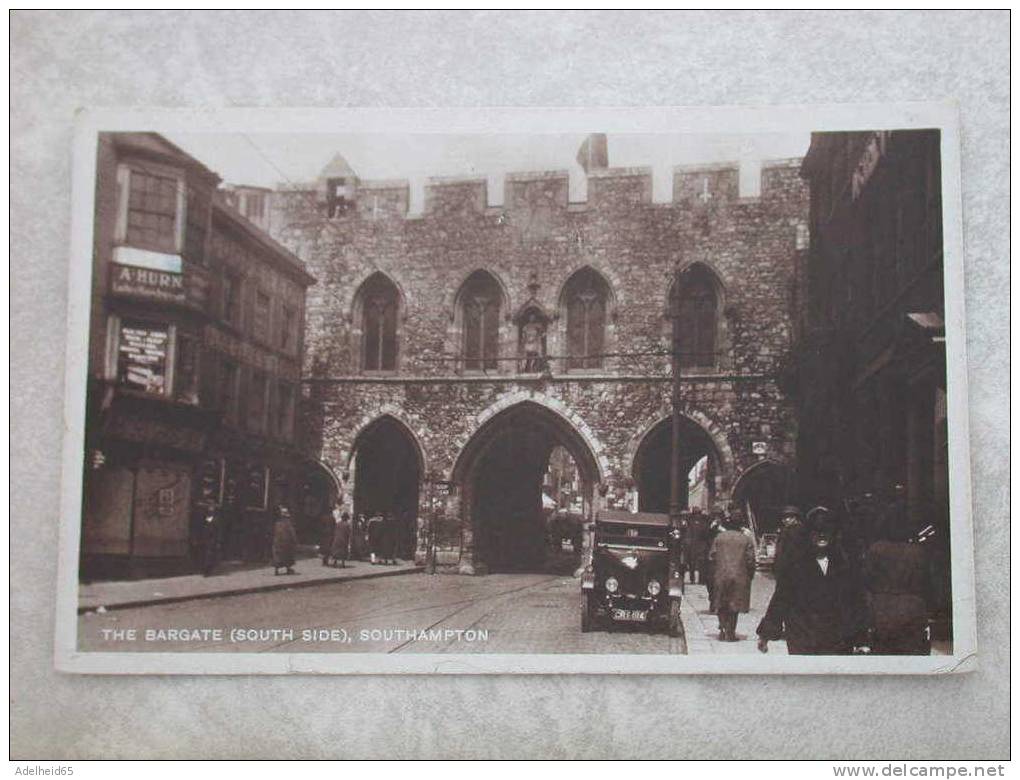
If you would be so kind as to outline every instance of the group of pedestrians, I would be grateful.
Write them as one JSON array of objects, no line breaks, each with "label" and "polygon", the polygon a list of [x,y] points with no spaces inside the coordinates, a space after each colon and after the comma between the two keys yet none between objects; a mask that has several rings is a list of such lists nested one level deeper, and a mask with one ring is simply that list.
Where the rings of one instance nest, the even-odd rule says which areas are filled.
[{"label": "group of pedestrians", "polygon": [[[913,540],[906,517],[904,501],[894,498],[883,512],[848,512],[841,518],[824,506],[813,507],[802,519],[799,508],[790,505],[782,510],[773,570],[776,587],[757,629],[759,651],[767,653],[769,642],[785,638],[789,654],[845,654],[849,653],[928,654],[930,650],[926,594],[927,568],[924,548]],[[707,548],[701,570],[695,573],[708,585],[711,609],[718,616],[720,641],[737,641],[736,628],[738,614],[749,612],[752,581],[756,570],[755,542],[742,511],[735,509],[709,523]]]},{"label": "group of pedestrians", "polygon": [[323,518],[322,533],[319,550],[323,566],[333,566],[346,567],[347,560],[368,560],[373,565],[396,565],[399,532],[396,520],[391,512],[381,512],[366,518],[361,514],[352,522],[350,513],[336,507]]}]

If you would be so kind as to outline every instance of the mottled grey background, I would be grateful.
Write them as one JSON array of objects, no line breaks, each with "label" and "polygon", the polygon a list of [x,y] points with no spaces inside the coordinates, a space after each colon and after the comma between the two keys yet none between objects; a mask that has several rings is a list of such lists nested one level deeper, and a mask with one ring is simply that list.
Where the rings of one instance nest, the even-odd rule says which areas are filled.
[{"label": "mottled grey background", "polygon": [[[676,12],[127,13],[14,11],[11,18],[12,254],[11,754],[16,758],[166,757],[567,757],[996,758],[1008,756],[1009,586],[1008,421],[1009,13]],[[52,667],[72,119],[75,108],[91,106],[581,106],[765,104],[949,99],[961,104],[966,283],[980,670],[972,674],[938,678],[614,677],[466,677],[458,678],[168,677],[124,678],[57,675]]]}]

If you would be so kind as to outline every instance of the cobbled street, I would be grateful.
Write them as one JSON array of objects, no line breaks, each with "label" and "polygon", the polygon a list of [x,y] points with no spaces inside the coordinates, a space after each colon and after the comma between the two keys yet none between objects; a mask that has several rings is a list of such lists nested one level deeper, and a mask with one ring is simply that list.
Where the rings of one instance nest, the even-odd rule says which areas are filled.
[{"label": "cobbled street", "polygon": [[[670,638],[662,628],[624,625],[604,626],[586,635],[579,630],[579,582],[568,574],[497,574],[481,577],[420,574],[227,597],[85,614],[79,617],[79,647],[86,651],[200,652],[521,653],[663,654],[754,653],[754,629],[773,589],[770,575],[758,573],[752,593],[752,612],[741,616],[738,628],[739,643],[722,643],[716,639],[716,620],[709,612],[705,587],[688,584],[683,616],[687,641]],[[166,640],[171,629],[221,629],[222,637],[180,641]],[[111,631],[137,630],[135,641],[115,638]],[[149,642],[144,639],[146,629],[165,632]],[[231,630],[244,629],[241,641],[231,640]],[[786,653],[782,642],[774,643],[769,652]],[[302,633],[315,632],[310,640]]]}]

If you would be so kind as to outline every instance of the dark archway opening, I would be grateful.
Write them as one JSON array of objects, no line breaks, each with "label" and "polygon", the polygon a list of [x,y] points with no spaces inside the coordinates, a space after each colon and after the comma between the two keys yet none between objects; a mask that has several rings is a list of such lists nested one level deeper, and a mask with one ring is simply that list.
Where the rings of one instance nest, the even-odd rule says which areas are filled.
[{"label": "dark archway opening", "polygon": [[[633,476],[638,492],[638,511],[668,513],[671,493],[670,467],[671,459],[672,421],[667,418],[654,427],[642,440],[634,459]],[[715,447],[706,431],[694,422],[682,417],[680,442],[681,508],[697,505],[707,510],[714,500],[716,476],[719,472],[719,462]]]},{"label": "dark archway opening", "polygon": [[474,560],[476,567],[493,572],[546,571],[551,566],[569,566],[550,547],[548,502],[543,501],[552,452],[559,446],[566,450],[577,466],[582,507],[590,507],[593,488],[598,479],[598,470],[593,457],[579,435],[556,414],[537,404],[524,402],[500,413],[486,424],[465,447],[455,472],[464,490],[463,505],[473,532]]},{"label": "dark archway opening", "polygon": [[397,520],[397,557],[412,561],[415,552],[421,476],[421,460],[415,443],[404,426],[391,417],[382,417],[361,432],[355,444],[354,454],[355,458],[353,504],[354,513],[368,518],[377,514],[389,513]]},{"label": "dark archway opening", "polygon": [[749,524],[758,538],[765,533],[778,533],[780,514],[783,507],[791,502],[792,478],[790,470],[784,465],[770,461],[764,461],[753,466],[738,479],[732,494],[732,500],[746,511]]}]

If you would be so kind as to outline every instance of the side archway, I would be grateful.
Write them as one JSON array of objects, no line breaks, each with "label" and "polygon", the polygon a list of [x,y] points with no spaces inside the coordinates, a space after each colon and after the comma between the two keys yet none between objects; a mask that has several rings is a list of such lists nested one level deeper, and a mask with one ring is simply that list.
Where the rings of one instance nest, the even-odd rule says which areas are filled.
[{"label": "side archway", "polygon": [[402,421],[392,414],[382,414],[361,428],[352,442],[346,471],[350,510],[355,519],[387,514],[394,519],[396,556],[410,561],[414,558],[417,542],[421,487],[425,472],[425,458],[416,434]]},{"label": "side archway", "polygon": [[735,481],[732,492],[732,501],[740,505],[747,513],[749,522],[756,535],[778,532],[780,516],[783,506],[789,504],[794,491],[794,472],[786,463],[771,459],[764,459],[753,464],[745,469]]},{"label": "side archway", "polygon": [[[726,490],[732,480],[735,466],[732,451],[721,428],[703,414],[695,410],[687,410],[681,414],[681,503],[685,506],[697,505],[707,509],[726,498]],[[672,414],[664,414],[645,427],[640,434],[632,439],[629,451],[631,474],[638,492],[638,504],[641,511],[668,512],[670,497],[670,474],[672,439]]]}]

